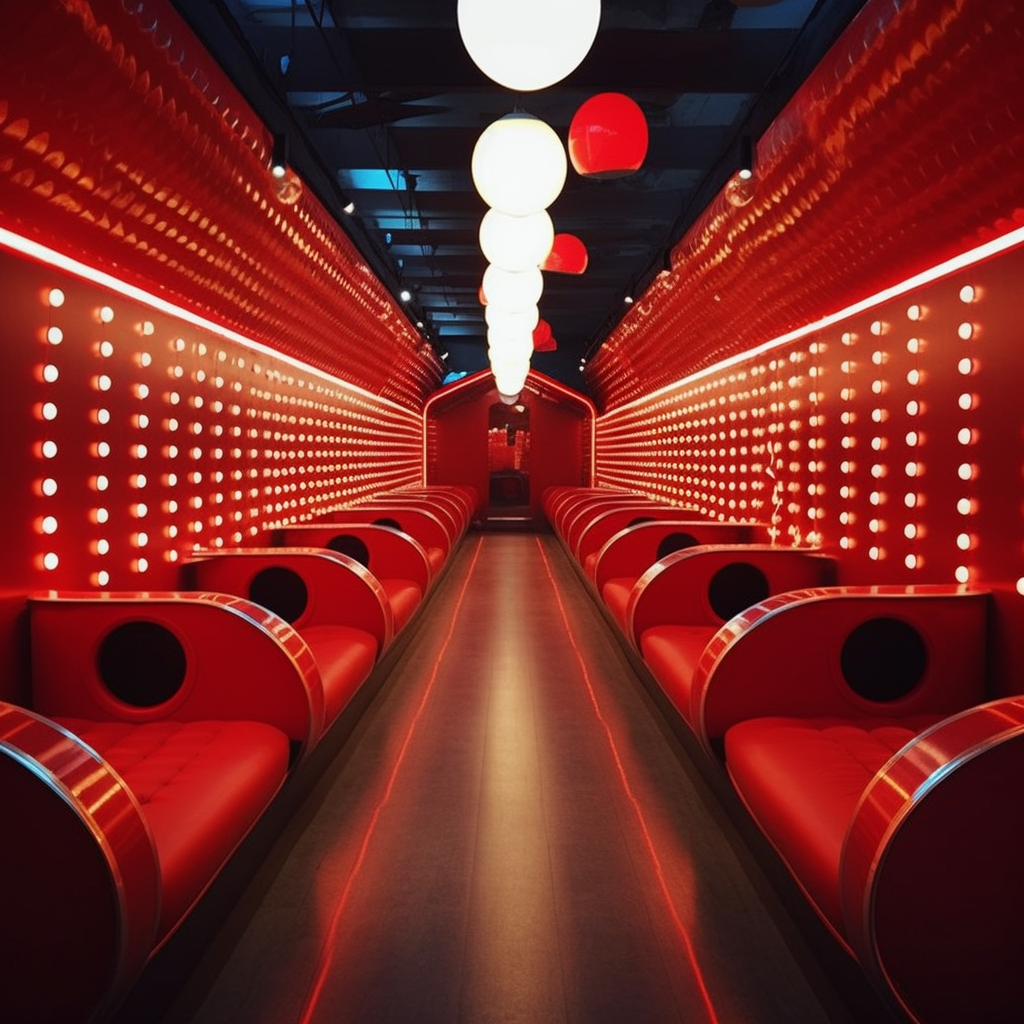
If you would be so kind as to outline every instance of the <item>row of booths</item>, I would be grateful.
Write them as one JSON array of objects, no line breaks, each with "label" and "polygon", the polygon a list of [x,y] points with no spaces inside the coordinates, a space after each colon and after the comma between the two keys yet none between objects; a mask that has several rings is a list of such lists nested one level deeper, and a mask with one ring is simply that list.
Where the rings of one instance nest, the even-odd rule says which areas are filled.
[{"label": "row of booths", "polygon": [[767,840],[815,912],[901,1016],[924,1023],[1019,1020],[1024,1008],[1024,986],[1017,967],[1024,907],[1024,820],[1019,803],[1024,774],[1024,701],[1010,681],[990,679],[986,669],[986,638],[992,595],[965,586],[844,586],[842,563],[818,550],[775,545],[763,523],[712,521],[631,493],[563,486],[544,495],[546,517],[661,705],[715,778],[725,779],[730,801]]},{"label": "row of booths", "polygon": [[97,1021],[108,1017],[153,955],[179,927],[235,851],[343,717],[357,714],[358,697],[430,594],[471,523],[478,497],[467,487],[435,487],[384,495],[316,521],[275,530],[256,548],[195,552],[182,567],[181,591],[134,593],[44,593],[28,598],[32,678],[30,707],[0,702],[0,778],[7,821],[20,824],[5,836],[5,867],[19,880],[4,908],[4,987],[0,995],[0,1018],[21,1023]]}]

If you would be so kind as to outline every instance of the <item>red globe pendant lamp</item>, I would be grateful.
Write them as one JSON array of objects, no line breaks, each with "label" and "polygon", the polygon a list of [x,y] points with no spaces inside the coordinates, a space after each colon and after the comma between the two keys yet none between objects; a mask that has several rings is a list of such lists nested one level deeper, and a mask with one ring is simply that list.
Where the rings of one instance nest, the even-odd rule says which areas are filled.
[{"label": "red globe pendant lamp", "polygon": [[533,331],[533,350],[539,352],[553,351],[557,350],[557,342],[555,338],[550,324],[545,319],[540,319]]},{"label": "red globe pendant lamp", "polygon": [[584,176],[602,179],[621,177],[634,173],[641,167],[646,156],[649,138],[648,128],[645,116],[637,104],[631,98],[620,93],[609,92],[595,95],[582,104],[571,121],[568,139],[568,149],[571,162],[578,173]]},{"label": "red globe pendant lamp", "polygon": [[579,275],[584,273],[588,264],[588,252],[583,242],[575,235],[568,233],[559,233],[555,235],[551,250],[541,265],[541,269],[546,271]]}]

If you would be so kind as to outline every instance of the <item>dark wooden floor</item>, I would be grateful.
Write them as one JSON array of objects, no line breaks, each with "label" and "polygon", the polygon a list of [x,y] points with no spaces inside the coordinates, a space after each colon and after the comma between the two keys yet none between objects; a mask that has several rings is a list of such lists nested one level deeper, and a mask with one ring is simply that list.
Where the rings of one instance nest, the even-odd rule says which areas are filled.
[{"label": "dark wooden floor", "polygon": [[617,643],[552,537],[500,532],[468,538],[389,680],[288,828],[164,1018],[164,1024],[379,1024],[683,1022],[690,1024],[848,1024],[849,1019],[746,862],[730,828],[645,694]]}]

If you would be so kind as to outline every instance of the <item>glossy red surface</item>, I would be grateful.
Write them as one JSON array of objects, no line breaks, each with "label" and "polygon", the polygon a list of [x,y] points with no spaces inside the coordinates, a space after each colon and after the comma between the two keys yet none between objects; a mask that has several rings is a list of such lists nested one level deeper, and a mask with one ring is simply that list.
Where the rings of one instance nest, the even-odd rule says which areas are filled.
[{"label": "glossy red surface", "polygon": [[578,109],[570,122],[567,149],[574,168],[580,175],[604,179],[625,176],[637,171],[643,164],[648,149],[648,131],[646,119],[641,109],[631,98],[620,93],[605,92],[590,97]]},{"label": "glossy red surface", "polygon": [[92,721],[62,716],[57,720],[99,754],[125,784],[140,807],[156,851],[160,872],[160,920],[156,942],[162,942],[182,921],[271,802],[284,781],[289,767],[289,740],[279,729],[266,723],[240,720],[180,721],[169,719],[139,724],[115,721]]},{"label": "glossy red surface", "polygon": [[[986,699],[986,623],[988,594],[964,592],[957,588],[831,587],[781,593],[749,608],[721,628],[708,645],[698,667],[689,719],[708,750],[738,721],[769,716],[856,718],[886,714],[894,717],[918,714],[948,714]],[[863,698],[850,688],[840,664],[840,649],[851,631],[864,621],[887,615],[909,623],[921,635],[927,650],[927,668],[919,683],[905,696],[881,703]]]},{"label": "glossy red surface", "polygon": [[589,254],[583,241],[576,236],[569,233],[556,233],[551,251],[541,265],[541,269],[548,272],[562,273],[579,275],[585,272],[589,263]]},{"label": "glossy red surface", "polygon": [[124,783],[94,751],[56,725],[24,709],[0,702],[0,782],[7,819],[0,889],[4,909],[2,1006],[5,1016],[29,1024],[89,1019],[103,1008],[109,1009],[142,967],[155,941],[160,911],[160,870],[153,842],[139,804]]},{"label": "glossy red surface", "polygon": [[[321,681],[309,650],[291,626],[253,603],[226,594],[208,593],[57,593],[30,598],[29,605],[32,644],[33,706],[45,715],[142,723],[172,716],[180,721],[249,719],[275,725],[306,754],[322,733],[324,709]],[[171,631],[186,647],[188,659],[183,686],[166,702],[147,708],[127,704],[112,695],[97,665],[96,653],[102,640],[119,624],[138,621],[154,622]],[[251,685],[254,678],[262,680],[259,688]]]},{"label": "glossy red surface", "polygon": [[1024,222],[1024,66],[1019,59],[1024,33],[1024,14],[1012,0],[984,4],[984,10],[952,0],[927,4],[872,0],[757,143],[753,201],[739,209],[719,195],[672,252],[672,273],[659,277],[631,309],[587,367],[586,376],[600,408],[609,410],[849,305]]},{"label": "glossy red surface", "polygon": [[409,579],[418,586],[422,594],[426,593],[432,581],[432,574],[426,550],[413,536],[391,528],[351,522],[336,527],[322,524],[298,524],[278,531],[278,539],[283,546],[314,547],[329,547],[340,538],[354,538],[366,544],[368,549],[367,569],[383,583],[386,579]]},{"label": "glossy red surface", "polygon": [[390,644],[393,634],[393,621],[386,593],[377,578],[366,568],[348,556],[320,548],[249,548],[212,554],[200,552],[188,567],[188,582],[197,588],[238,596],[249,601],[251,585],[258,575],[268,570],[281,570],[301,580],[305,590],[305,603],[290,625],[301,635],[307,627],[342,625],[363,631],[373,637],[380,653]]},{"label": "glossy red surface", "polygon": [[[711,585],[722,571],[735,566],[753,567],[761,573],[768,594],[779,594],[828,584],[834,576],[835,566],[832,560],[813,550],[790,549],[750,544],[699,545],[675,552],[656,562],[640,576],[633,589],[623,625],[630,643],[637,645],[646,631],[667,623],[689,625],[721,624],[724,618],[715,608],[710,596]],[[753,602],[740,601],[745,606]]]},{"label": "glossy red surface", "polygon": [[1006,698],[964,711],[925,731],[881,769],[863,795],[845,841],[840,882],[844,926],[858,958],[913,1019],[933,1024],[953,1024],[966,1018],[1010,1022],[1024,1002],[1024,990],[1016,966],[1024,891],[1019,866],[1024,847],[1017,783],[1024,765],[1024,698]]},{"label": "glossy red surface", "polygon": [[614,534],[593,557],[592,576],[600,593],[608,580],[614,578],[628,578],[634,582],[658,560],[658,551],[661,544],[674,535],[690,537],[699,544],[720,544],[751,543],[758,540],[758,524],[708,522],[700,520],[664,518],[659,517],[657,522],[639,524]]},{"label": "glossy red surface", "polygon": [[7,86],[0,95],[0,225],[108,271],[373,393],[414,408],[441,379],[442,364],[310,191],[281,200],[268,170],[272,137],[169,4],[124,5],[117,0],[92,0],[76,4],[5,6],[0,23],[0,58]]}]

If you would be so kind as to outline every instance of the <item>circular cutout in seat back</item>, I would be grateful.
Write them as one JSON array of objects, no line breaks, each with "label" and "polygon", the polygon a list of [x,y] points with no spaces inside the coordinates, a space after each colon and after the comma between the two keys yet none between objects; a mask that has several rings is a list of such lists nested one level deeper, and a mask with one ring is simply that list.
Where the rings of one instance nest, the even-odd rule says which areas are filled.
[{"label": "circular cutout in seat back", "polygon": [[748,608],[766,599],[770,592],[768,581],[763,572],[755,566],[745,562],[736,562],[724,566],[715,573],[708,586],[708,600],[715,614],[724,620],[728,620]]},{"label": "circular cutout in seat back", "polygon": [[638,525],[657,521],[653,517],[645,516],[639,516],[629,521],[626,528],[632,528]]},{"label": "circular cutout in seat back", "polygon": [[402,529],[401,525],[396,519],[385,517],[384,517],[373,520],[372,525],[382,526],[401,531]]},{"label": "circular cutout in seat back", "polygon": [[330,539],[326,545],[328,549],[350,557],[365,567],[369,567],[370,554],[367,544],[360,538],[350,534],[338,534]]},{"label": "circular cutout in seat back", "polygon": [[665,536],[658,545],[656,552],[656,560],[660,560],[672,553],[698,545],[697,539],[691,534],[684,532],[673,532]]},{"label": "circular cutout in seat back", "polygon": [[110,631],[102,641],[97,658],[97,667],[102,682],[113,696],[128,705],[146,708],[161,705],[175,696],[184,682],[187,663],[185,651],[179,639],[166,626],[150,621],[140,620],[121,624]]},{"label": "circular cutout in seat back", "polygon": [[274,613],[287,622],[291,623],[298,619],[305,610],[308,602],[308,593],[306,585],[297,572],[281,566],[272,566],[258,572],[249,585],[249,599]]},{"label": "circular cutout in seat back", "polygon": [[863,622],[850,632],[843,644],[840,662],[844,678],[853,691],[867,700],[882,702],[897,700],[911,692],[921,679],[927,666],[927,652],[923,639],[914,627],[898,618],[878,617]]}]

